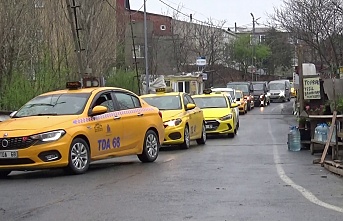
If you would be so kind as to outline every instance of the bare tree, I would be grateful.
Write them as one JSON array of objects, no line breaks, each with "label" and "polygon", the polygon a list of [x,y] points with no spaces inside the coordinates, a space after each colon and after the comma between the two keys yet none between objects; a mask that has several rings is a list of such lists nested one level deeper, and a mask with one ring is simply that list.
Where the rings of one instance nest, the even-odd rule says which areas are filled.
[{"label": "bare tree", "polygon": [[295,38],[296,38],[310,47],[314,52],[310,58],[306,59],[312,62],[320,62],[328,66],[333,70],[342,64],[342,37],[343,27],[342,18],[341,0],[284,0],[283,7],[275,9],[275,13],[272,17],[275,23],[285,30],[293,34]]}]

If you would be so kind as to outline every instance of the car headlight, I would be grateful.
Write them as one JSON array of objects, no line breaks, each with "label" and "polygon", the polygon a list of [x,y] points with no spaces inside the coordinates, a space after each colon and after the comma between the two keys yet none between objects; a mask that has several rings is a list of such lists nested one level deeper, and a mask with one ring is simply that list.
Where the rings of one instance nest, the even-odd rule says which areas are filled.
[{"label": "car headlight", "polygon": [[227,120],[232,119],[232,114],[229,114],[224,116],[219,118],[222,122],[223,121]]},{"label": "car headlight", "polygon": [[279,93],[279,96],[284,96],[285,94],[283,91]]},{"label": "car headlight", "polygon": [[63,130],[57,130],[55,131],[47,132],[30,136],[30,138],[35,140],[39,140],[43,142],[55,141],[61,138],[66,132]]},{"label": "car headlight", "polygon": [[267,92],[267,96],[270,96],[272,94],[269,92]]},{"label": "car headlight", "polygon": [[182,120],[183,119],[178,118],[178,119],[171,120],[164,123],[165,125],[170,126],[177,126],[181,124]]}]

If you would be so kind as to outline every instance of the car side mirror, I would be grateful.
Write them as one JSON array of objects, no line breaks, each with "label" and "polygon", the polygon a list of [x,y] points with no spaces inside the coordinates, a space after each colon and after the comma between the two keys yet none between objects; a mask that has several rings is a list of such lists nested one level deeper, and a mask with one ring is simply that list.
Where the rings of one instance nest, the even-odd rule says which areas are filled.
[{"label": "car side mirror", "polygon": [[107,112],[108,110],[108,108],[104,106],[102,106],[98,105],[100,106],[96,106],[92,109],[91,116],[93,116],[103,114]]},{"label": "car side mirror", "polygon": [[190,103],[186,105],[185,109],[188,110],[194,109],[196,106],[197,105],[193,104]]},{"label": "car side mirror", "polygon": [[284,89],[289,90],[289,88],[287,87]]},{"label": "car side mirror", "polygon": [[239,106],[237,103],[232,103],[231,106],[231,108],[235,108]]},{"label": "car side mirror", "polygon": [[15,112],[12,112],[9,116],[11,119],[17,112],[18,111],[13,111]]}]

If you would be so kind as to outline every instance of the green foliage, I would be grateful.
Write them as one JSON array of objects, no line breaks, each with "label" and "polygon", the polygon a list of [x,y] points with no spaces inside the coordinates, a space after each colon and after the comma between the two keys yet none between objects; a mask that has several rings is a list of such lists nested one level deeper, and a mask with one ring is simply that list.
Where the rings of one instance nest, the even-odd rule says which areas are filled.
[{"label": "green foliage", "polygon": [[109,75],[106,79],[106,86],[114,87],[118,87],[126,89],[136,93],[137,95],[139,91],[138,88],[138,81],[136,76],[136,72],[134,71],[117,70],[114,72],[109,73]]},{"label": "green foliage", "polygon": [[270,48],[271,53],[264,63],[267,69],[269,74],[275,74],[277,68],[285,69],[289,69],[291,67],[292,63],[292,59],[294,56],[294,47],[289,43],[288,38],[288,34],[283,32],[280,32],[274,29],[272,29],[266,34],[267,36],[265,44]]},{"label": "green foliage", "polygon": [[[51,58],[48,53],[42,56],[39,61],[29,67],[25,67],[13,69],[11,73],[4,75],[0,84],[1,91],[0,100],[0,110],[16,110],[28,101],[38,95],[49,91],[63,88],[65,84],[68,71],[68,68],[61,68],[58,74],[52,69],[51,64]],[[30,71],[23,71],[28,70]]]},{"label": "green foliage", "polygon": [[[238,38],[232,43],[231,48],[232,58],[241,65],[241,70],[242,68],[245,72],[247,70],[248,66],[252,64],[253,47],[250,43],[250,35],[243,35]],[[266,45],[261,44],[257,44],[256,46],[255,44],[255,58],[254,56],[255,62],[254,62],[256,65],[256,61],[261,61],[268,58],[269,57],[271,53],[270,48]]]}]

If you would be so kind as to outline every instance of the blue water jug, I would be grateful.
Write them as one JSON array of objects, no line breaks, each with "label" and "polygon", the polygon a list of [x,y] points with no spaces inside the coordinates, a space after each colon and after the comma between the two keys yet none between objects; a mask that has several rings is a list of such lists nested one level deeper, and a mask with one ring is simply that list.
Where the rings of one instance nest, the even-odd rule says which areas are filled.
[{"label": "blue water jug", "polygon": [[288,150],[293,151],[300,151],[301,149],[301,137],[299,129],[295,126],[291,126],[293,127],[290,127],[290,132],[288,134]]},{"label": "blue water jug", "polygon": [[320,132],[321,126],[322,125],[318,124],[317,125],[315,128],[314,136],[314,140],[318,141],[322,141],[321,133]]},{"label": "blue water jug", "polygon": [[320,125],[319,132],[321,135],[322,142],[326,142],[327,140],[329,127],[328,126],[326,123],[323,123]]}]

